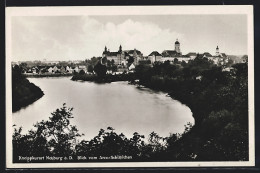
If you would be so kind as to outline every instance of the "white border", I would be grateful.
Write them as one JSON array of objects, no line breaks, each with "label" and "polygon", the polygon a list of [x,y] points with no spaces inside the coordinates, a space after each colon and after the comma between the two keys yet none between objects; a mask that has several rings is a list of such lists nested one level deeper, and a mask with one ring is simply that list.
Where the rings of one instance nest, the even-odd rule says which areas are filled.
[{"label": "white border", "polygon": [[[119,6],[111,6],[107,7],[103,6],[73,7],[7,7],[6,10],[6,129],[6,168],[67,168],[106,167],[104,168],[111,167],[219,167],[242,166],[255,166],[255,135],[254,112],[254,65],[253,20],[253,6],[245,5],[246,6],[238,5],[232,5],[228,6]],[[11,105],[12,101],[11,84],[11,59],[12,55],[11,50],[11,16],[60,16],[67,15],[65,16],[86,15],[187,15],[191,14],[203,15],[218,14],[243,14],[247,15],[248,37],[248,83],[249,111],[249,161],[235,161],[229,162],[225,161],[221,162],[137,162],[97,163],[12,163],[12,114]]]}]

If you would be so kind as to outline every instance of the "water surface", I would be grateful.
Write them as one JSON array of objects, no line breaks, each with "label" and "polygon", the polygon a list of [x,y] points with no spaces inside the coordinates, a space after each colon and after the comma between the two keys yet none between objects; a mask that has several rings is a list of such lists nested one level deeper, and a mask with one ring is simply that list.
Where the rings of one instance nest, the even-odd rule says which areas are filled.
[{"label": "water surface", "polygon": [[153,131],[164,137],[168,136],[171,133],[182,133],[184,130],[184,125],[188,122],[194,123],[191,110],[186,106],[182,104],[178,101],[166,96],[166,93],[162,92],[158,92],[145,88],[140,89],[133,85],[128,85],[127,82],[115,82],[107,84],[98,84],[91,82],[77,82],[69,80],[72,77],[60,77],[58,78],[29,78],[29,80],[42,89],[45,95],[34,103],[24,108],[17,112],[13,113],[13,124],[23,127],[23,132],[27,132],[38,121],[47,120],[56,109],[62,107],[63,102],[69,107],[74,107],[73,114],[74,118],[71,122],[76,125],[80,132],[85,134],[85,139],[90,139],[97,135],[100,128],[106,129],[109,126],[113,127],[117,133],[122,133],[129,137],[131,137],[134,132],[145,135],[146,137]]}]

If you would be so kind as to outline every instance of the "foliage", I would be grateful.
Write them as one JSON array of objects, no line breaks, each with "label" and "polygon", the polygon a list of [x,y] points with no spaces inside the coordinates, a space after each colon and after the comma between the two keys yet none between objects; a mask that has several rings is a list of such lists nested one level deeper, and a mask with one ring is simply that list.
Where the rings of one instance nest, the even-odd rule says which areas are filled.
[{"label": "foliage", "polygon": [[85,71],[84,70],[80,70],[79,73],[79,75],[84,75],[85,73]]},{"label": "foliage", "polygon": [[[147,143],[144,141],[145,137],[136,132],[135,132],[131,138],[127,138],[123,133],[117,134],[111,126],[106,129],[108,130],[100,129],[99,134],[88,141],[78,138],[84,135],[79,133],[78,129],[70,123],[71,119],[73,118],[72,113],[73,108],[67,108],[64,103],[63,106],[52,113],[48,120],[43,120],[35,124],[33,129],[26,134],[22,134],[22,128],[14,128],[13,139],[13,154],[14,162],[25,162],[18,160],[19,156],[25,157],[30,156],[38,157],[45,156],[58,156],[56,157],[75,156],[99,157],[101,156],[105,157],[116,156],[132,156],[131,162],[132,161],[158,160],[158,156],[160,156],[162,152],[165,152],[168,146],[168,142],[176,142],[179,138],[173,141],[173,137],[165,138],[160,137],[157,133],[153,132],[149,135]],[[34,163],[38,161],[30,161]],[[109,161],[115,161],[114,159]],[[48,162],[47,160],[42,162]]]},{"label": "foliage", "polygon": [[104,64],[103,66],[100,62],[98,63],[94,66],[94,70],[97,75],[97,76],[101,78],[105,76],[107,71],[107,68]]},{"label": "foliage", "polygon": [[101,58],[102,64],[106,64],[107,62],[107,57],[103,57],[102,60]]},{"label": "foliage", "polygon": [[87,71],[91,73],[93,73],[94,69],[92,65],[88,65]]},{"label": "foliage", "polygon": [[93,57],[90,59],[86,59],[85,62],[86,64],[94,66],[100,61],[102,57]]},{"label": "foliage", "polygon": [[[191,108],[195,122],[195,126],[188,133],[184,133],[178,141],[175,135],[168,138],[168,146],[165,151],[168,156],[175,156],[176,160],[238,160],[248,160],[248,82],[247,63],[237,64],[233,65],[234,71],[230,72],[222,71],[222,67],[215,66],[212,62],[198,55],[194,60],[184,65],[180,68],[168,62],[160,63],[154,63],[153,68],[138,65],[135,73],[135,77],[140,80],[139,83],[147,87],[166,91],[170,92],[170,96],[186,104]],[[196,80],[196,76],[200,76],[201,80]]]},{"label": "foliage", "polygon": [[16,66],[12,67],[12,110],[13,112],[18,110],[32,103],[43,96],[43,91],[38,87],[32,83],[30,83],[28,79],[26,79],[24,75],[22,73],[22,67],[19,67],[18,65],[14,65]]},{"label": "foliage", "polygon": [[134,57],[130,56],[128,59],[128,66],[130,66],[134,61]]},{"label": "foliage", "polygon": [[128,139],[123,133],[119,134],[115,133],[113,128],[108,126],[107,131],[100,129],[99,134],[89,141],[82,140],[77,146],[76,148],[77,152],[77,154],[91,156],[109,156],[122,155],[126,155],[134,157],[136,159],[141,154],[141,150],[144,145],[144,141],[142,139],[145,137],[135,132],[132,138]]},{"label": "foliage", "polygon": [[55,112],[51,113],[52,117],[49,117],[49,120],[38,122],[34,125],[34,129],[30,130],[28,134],[22,135],[22,128],[16,129],[14,130],[13,139],[13,150],[15,160],[19,156],[42,156],[46,155],[61,156],[67,156],[75,154],[75,147],[77,143],[77,138],[83,134],[78,133],[78,129],[74,126],[70,124],[70,121],[73,117],[71,112],[74,108],[67,108],[64,103],[62,108],[56,110]]}]

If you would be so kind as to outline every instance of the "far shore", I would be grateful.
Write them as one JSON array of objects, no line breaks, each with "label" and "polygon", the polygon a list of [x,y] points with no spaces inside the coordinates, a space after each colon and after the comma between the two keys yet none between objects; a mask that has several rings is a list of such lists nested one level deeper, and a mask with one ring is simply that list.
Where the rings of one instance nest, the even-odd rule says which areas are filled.
[{"label": "far shore", "polygon": [[33,74],[28,73],[23,75],[26,75],[24,76],[31,78],[46,77],[60,77],[69,76],[73,76],[73,74],[67,73],[63,74],[59,73],[51,74],[52,73],[48,74]]}]

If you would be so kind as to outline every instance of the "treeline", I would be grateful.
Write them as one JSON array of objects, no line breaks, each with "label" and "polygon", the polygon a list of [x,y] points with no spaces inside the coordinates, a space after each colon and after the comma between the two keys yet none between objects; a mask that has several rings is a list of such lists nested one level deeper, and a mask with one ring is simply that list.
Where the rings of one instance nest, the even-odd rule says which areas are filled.
[{"label": "treeline", "polygon": [[[91,74],[88,74],[83,71],[81,71],[78,73],[74,73],[72,79],[74,81],[80,80],[85,81],[91,81],[99,83],[108,83],[118,81],[129,81],[133,78],[133,74],[128,74],[124,73],[115,75],[109,74],[107,74],[107,70],[108,68],[107,66],[100,63],[100,62],[96,62],[98,63],[96,64],[91,72]],[[95,74],[92,73],[95,72]]]},{"label": "treeline", "polygon": [[212,62],[205,58],[197,58],[193,61],[191,61],[182,67],[170,64],[169,62],[154,64],[154,67],[144,66],[137,66],[134,79],[139,79],[139,84],[143,85],[150,88],[167,91],[170,96],[189,106],[192,111],[195,121],[195,125],[188,134],[184,136],[177,142],[172,145],[168,146],[168,150],[167,155],[174,156],[181,155],[188,160],[192,160],[191,155],[196,160],[215,160],[219,161],[224,160],[232,161],[241,160],[248,160],[248,72],[248,68],[247,63],[234,64],[230,71],[226,71],[220,66],[215,66]]},{"label": "treeline", "polygon": [[80,80],[83,81],[90,81],[98,83],[107,83],[119,81],[128,81],[132,79],[132,75],[130,74],[118,74],[116,75],[108,74],[104,77],[100,77],[94,74],[81,74],[77,73],[79,74],[74,74],[72,78],[71,79],[71,80],[76,81]]},{"label": "treeline", "polygon": [[32,103],[43,96],[44,94],[42,90],[38,87],[32,83],[31,84],[27,78],[21,73],[22,69],[17,65],[16,64],[13,68],[12,66],[12,110],[13,112],[17,111],[23,107],[24,107]]}]

